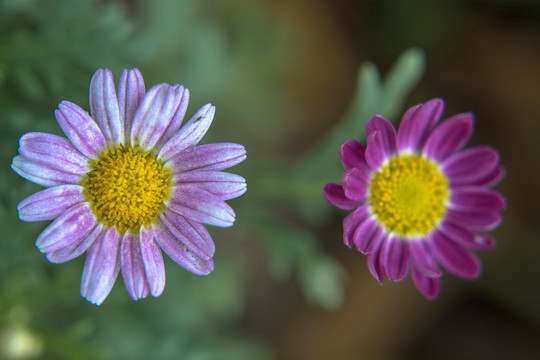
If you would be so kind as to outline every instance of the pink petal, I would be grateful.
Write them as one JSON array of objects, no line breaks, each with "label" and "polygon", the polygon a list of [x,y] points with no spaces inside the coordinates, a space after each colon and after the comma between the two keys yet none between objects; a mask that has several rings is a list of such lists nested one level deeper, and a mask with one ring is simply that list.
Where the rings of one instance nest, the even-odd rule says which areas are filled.
[{"label": "pink petal", "polygon": [[161,137],[165,134],[171,123],[182,99],[183,91],[183,87],[177,86],[170,86],[166,84],[162,84],[153,87],[147,92],[134,117],[131,130],[131,142],[132,146],[140,146],[147,150],[152,149]]},{"label": "pink petal", "polygon": [[145,84],[141,72],[135,68],[131,70],[123,70],[119,78],[118,93],[118,101],[120,120],[123,125],[123,130],[126,137],[128,139],[131,132],[131,128],[134,116],[142,101],[145,95]]},{"label": "pink petal", "polygon": [[185,185],[181,184],[173,187],[171,197],[167,206],[175,212],[187,218],[198,222],[221,227],[225,227],[232,226],[235,220],[235,213],[231,207],[218,197],[204,190],[191,185]]},{"label": "pink petal", "polygon": [[89,92],[90,112],[92,117],[100,127],[105,138],[108,144],[120,144],[124,143],[124,128],[120,118],[118,102],[112,72],[108,69],[99,69],[94,74],[91,80]]},{"label": "pink petal", "polygon": [[19,141],[19,151],[20,155],[36,164],[42,165],[62,172],[80,175],[88,172],[87,165],[89,159],[76,150],[70,142],[65,138],[50,134],[45,133],[31,132],[22,136]]},{"label": "pink petal", "polygon": [[147,229],[143,227],[140,228],[139,238],[142,258],[144,265],[146,278],[152,295],[156,297],[161,295],[165,286],[165,269],[163,259],[160,249],[154,239],[153,229],[150,225]]},{"label": "pink petal", "polygon": [[85,201],[85,197],[83,194],[83,188],[78,185],[61,185],[45,189],[34,194],[26,198],[19,203],[17,207],[19,214],[19,218],[24,221],[30,222],[46,220],[52,220],[56,218],[72,206]]},{"label": "pink petal", "polygon": [[215,107],[210,104],[206,104],[197,111],[189,121],[166,142],[158,155],[159,159],[167,160],[175,156],[184,150],[195,146],[202,138],[205,135],[211,124],[215,114]]},{"label": "pink petal", "polygon": [[139,239],[139,234],[131,234],[127,231],[122,238],[120,250],[120,259],[122,275],[127,292],[133,300],[144,298],[148,295],[149,289],[146,277],[144,263],[142,257]]},{"label": "pink petal", "polygon": [[170,211],[167,211],[159,217],[163,225],[171,235],[175,237],[177,241],[180,241],[185,248],[199,258],[208,258],[213,256],[215,250],[215,246],[210,236],[204,226],[197,222],[189,220],[183,216]]},{"label": "pink petal", "polygon": [[88,236],[96,226],[97,222],[87,203],[81,203],[70,208],[64,212],[43,230],[36,240],[36,245],[42,253],[47,253],[52,252],[69,246],[80,241]]},{"label": "pink petal", "polygon": [[103,236],[103,227],[101,223],[98,223],[97,225],[87,237],[83,237],[63,248],[47,253],[47,259],[51,262],[55,263],[59,263],[68,261],[77,257],[83,253],[95,242],[98,237]]},{"label": "pink petal", "polygon": [[200,188],[213,194],[223,200],[229,200],[240,196],[246,192],[247,188],[245,179],[239,175],[220,171],[191,171],[177,174],[174,178],[174,183],[179,184],[189,184]]},{"label": "pink petal", "polygon": [[165,144],[176,134],[178,133],[186,113],[189,101],[190,95],[189,90],[184,88],[183,86],[180,86],[181,98],[180,102],[176,111],[169,125],[166,130],[158,141],[155,145],[157,149],[162,149]]},{"label": "pink petal", "polygon": [[106,146],[106,140],[101,130],[94,120],[82,109],[78,106],[68,101],[63,101],[59,104],[59,108],[55,112],[55,116],[60,126],[67,137],[74,146],[85,156],[95,159]]},{"label": "pink petal", "polygon": [[182,151],[170,159],[167,163],[171,165],[174,174],[178,173],[196,170],[202,171],[215,170],[219,171],[231,167],[240,163],[246,159],[246,152],[244,147],[240,144],[228,143],[212,143],[189,148]]},{"label": "pink petal", "polygon": [[198,257],[191,252],[173,235],[164,227],[154,228],[154,234],[156,242],[167,255],[180,266],[192,273],[198,275],[208,275],[214,268],[212,257],[202,258]]},{"label": "pink petal", "polygon": [[81,175],[65,172],[51,167],[51,166],[42,164],[26,158],[20,155],[16,155],[12,160],[11,166],[12,170],[22,177],[41,186],[49,187],[54,186],[80,183]]},{"label": "pink petal", "polygon": [[120,247],[120,240],[118,232],[113,226],[101,236],[100,235],[87,251],[81,282],[81,295],[91,302],[97,305],[101,304],[107,296],[115,283],[120,267],[119,251]]}]

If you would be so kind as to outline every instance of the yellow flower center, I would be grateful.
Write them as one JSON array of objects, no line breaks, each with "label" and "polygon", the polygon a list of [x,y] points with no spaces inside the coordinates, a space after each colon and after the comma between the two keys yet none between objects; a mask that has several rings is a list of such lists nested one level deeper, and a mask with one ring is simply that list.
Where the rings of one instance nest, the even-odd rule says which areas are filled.
[{"label": "yellow flower center", "polygon": [[103,151],[100,160],[94,160],[90,162],[93,169],[87,173],[81,185],[85,188],[84,193],[91,205],[93,212],[99,220],[108,226],[115,225],[118,232],[123,233],[128,230],[135,232],[142,226],[152,223],[162,211],[164,207],[164,202],[168,199],[171,186],[171,174],[155,156],[130,146],[117,145],[116,147],[109,146],[108,151]]},{"label": "yellow flower center", "polygon": [[449,195],[448,181],[435,162],[415,154],[402,154],[392,158],[379,171],[372,174],[369,189],[368,201],[372,213],[387,232],[392,232],[401,237],[423,237],[434,229],[444,216]]}]

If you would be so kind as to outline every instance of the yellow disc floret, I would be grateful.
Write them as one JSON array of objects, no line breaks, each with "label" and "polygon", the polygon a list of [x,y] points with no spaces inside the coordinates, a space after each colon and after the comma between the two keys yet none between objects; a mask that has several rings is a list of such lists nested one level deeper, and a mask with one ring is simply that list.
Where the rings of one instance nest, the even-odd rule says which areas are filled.
[{"label": "yellow disc floret", "polygon": [[378,223],[384,227],[387,232],[392,232],[401,237],[423,237],[434,229],[444,216],[449,195],[448,181],[436,163],[430,159],[414,154],[403,153],[390,159],[379,171],[372,174],[369,189],[368,201],[371,211]]},{"label": "yellow disc floret", "polygon": [[108,226],[115,225],[118,232],[123,233],[129,230],[135,232],[142,226],[152,223],[162,211],[164,207],[164,202],[168,199],[171,186],[171,174],[156,157],[147,152],[143,152],[130,146],[118,145],[102,152],[100,159],[91,161],[92,170],[87,173],[81,185],[85,188],[84,193],[91,205],[93,212],[99,220]]}]

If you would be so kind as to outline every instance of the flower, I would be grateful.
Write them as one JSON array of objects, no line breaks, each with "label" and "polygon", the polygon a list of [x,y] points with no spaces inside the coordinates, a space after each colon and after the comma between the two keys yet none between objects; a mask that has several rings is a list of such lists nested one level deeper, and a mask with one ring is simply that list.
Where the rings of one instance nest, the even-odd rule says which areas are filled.
[{"label": "flower", "polygon": [[405,278],[410,268],[415,286],[428,299],[433,299],[439,295],[441,272],[439,264],[452,274],[465,279],[475,279],[480,275],[481,265],[473,250],[493,248],[495,240],[484,232],[493,229],[501,223],[501,212],[505,207],[505,199],[491,188],[505,176],[497,152],[490,147],[480,146],[462,150],[472,135],[474,119],[472,113],[456,114],[438,125],[445,103],[439,98],[409,108],[403,117],[397,134],[392,124],[381,116],[373,116],[366,125],[367,147],[352,139],[342,145],[339,155],[345,170],[340,184],[326,184],[323,189],[325,199],[339,208],[353,211],[343,221],[345,244],[367,255],[367,265],[372,275],[383,285],[384,277],[395,282]]},{"label": "flower", "polygon": [[182,267],[197,275],[208,275],[213,269],[214,244],[203,224],[225,227],[231,226],[235,219],[234,210],[224,202],[242,195],[246,190],[246,182],[241,176],[220,171],[242,162],[247,157],[243,145],[228,143],[197,145],[208,129],[214,117],[215,107],[209,104],[204,105],[181,127],[189,99],[189,91],[180,85],[158,84],[146,92],[142,75],[138,69],[121,71],[117,95],[111,70],[99,68],[92,77],[89,91],[90,115],[74,103],[62,100],[54,115],[67,138],[45,133],[31,132],[20,137],[19,155],[13,158],[11,168],[21,176],[46,188],[21,201],[18,206],[19,218],[24,221],[53,220],[37,238],[36,245],[49,261],[57,263],[68,261],[87,251],[81,282],[81,295],[99,306],[112,288],[120,270],[128,293],[135,301],[148,295],[159,296],[165,288],[165,271],[161,250]]}]

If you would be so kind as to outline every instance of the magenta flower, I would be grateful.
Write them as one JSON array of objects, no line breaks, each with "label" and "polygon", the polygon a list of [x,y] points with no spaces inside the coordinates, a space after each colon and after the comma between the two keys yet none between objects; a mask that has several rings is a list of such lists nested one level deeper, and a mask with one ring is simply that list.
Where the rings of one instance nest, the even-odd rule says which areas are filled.
[{"label": "magenta flower", "polygon": [[231,143],[219,143],[196,146],[208,129],[214,117],[215,107],[209,104],[203,106],[181,127],[189,99],[189,91],[179,85],[157,84],[147,92],[139,69],[121,71],[117,96],[111,71],[100,69],[93,75],[90,85],[90,114],[71,102],[62,101],[54,115],[67,138],[45,133],[27,133],[20,138],[19,154],[13,158],[11,168],[21,176],[47,188],[19,202],[18,209],[20,219],[24,221],[54,220],[37,238],[36,245],[49,261],[57,263],[68,261],[87,251],[81,282],[81,295],[98,305],[108,296],[120,270],[128,293],[135,301],[148,295],[159,296],[165,288],[165,271],[161,250],[182,267],[196,275],[206,275],[213,270],[214,244],[203,224],[225,227],[232,226],[236,213],[224,202],[242,195],[246,190],[246,182],[241,176],[220,171],[242,162],[246,157],[244,146]]},{"label": "magenta flower", "polygon": [[439,98],[411,107],[403,117],[397,134],[392,124],[381,116],[373,116],[366,125],[367,148],[351,138],[342,145],[339,155],[345,168],[341,184],[327,184],[323,189],[323,195],[330,203],[344,210],[354,210],[344,220],[344,240],[346,245],[366,254],[369,271],[382,285],[385,277],[395,282],[404,279],[410,268],[415,285],[426,298],[433,299],[439,294],[442,273],[439,264],[452,274],[465,279],[476,279],[480,274],[482,266],[472,250],[493,248],[494,240],[484,232],[493,229],[501,223],[501,212],[505,207],[505,198],[490,188],[501,180],[504,174],[497,152],[491,148],[482,146],[462,150],[472,135],[474,119],[471,113],[457,114],[438,125],[445,103]]}]

